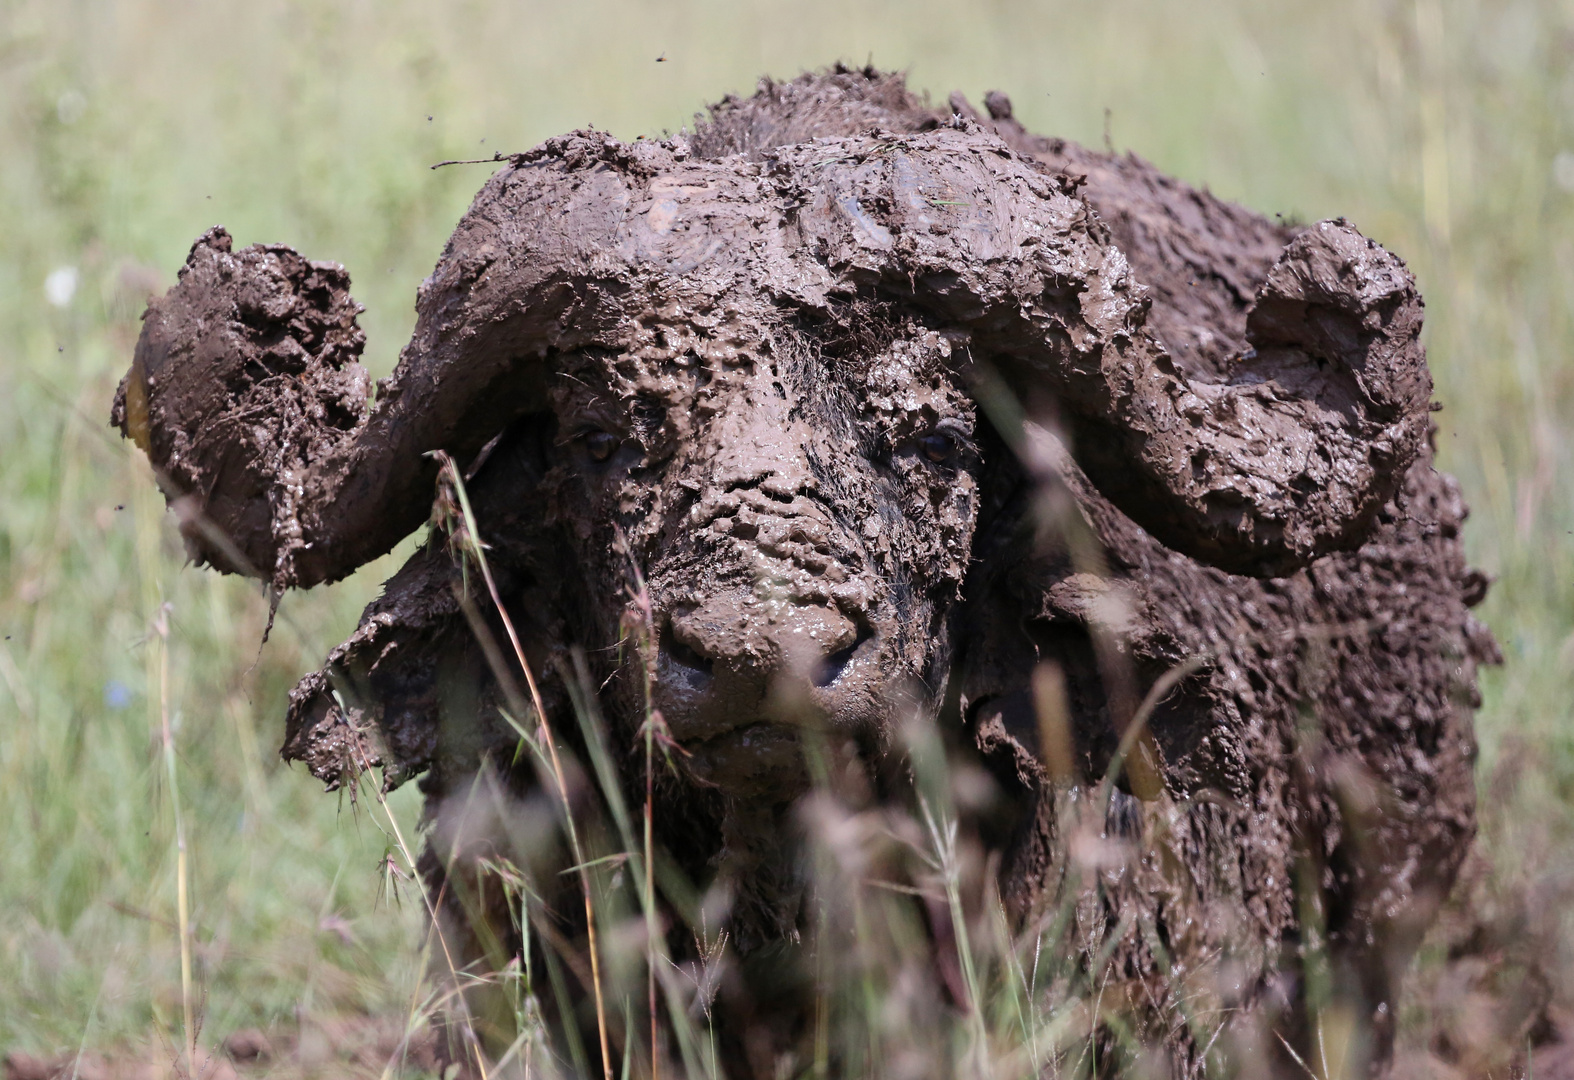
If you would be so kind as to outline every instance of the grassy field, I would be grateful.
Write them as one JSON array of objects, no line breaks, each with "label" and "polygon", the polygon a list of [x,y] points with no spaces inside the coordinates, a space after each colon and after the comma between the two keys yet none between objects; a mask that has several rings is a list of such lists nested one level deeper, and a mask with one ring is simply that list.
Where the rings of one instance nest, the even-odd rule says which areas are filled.
[{"label": "grassy field", "polygon": [[[394,557],[333,588],[285,598],[271,641],[259,648],[267,605],[255,587],[187,567],[143,462],[105,426],[114,385],[128,362],[146,295],[168,286],[193,237],[221,222],[243,243],[279,240],[348,266],[363,304],[373,374],[387,373],[413,322],[413,294],[487,168],[427,169],[431,162],[516,150],[589,123],[623,137],[677,129],[706,101],[840,58],[901,69],[932,95],[1005,89],[1030,129],[1136,151],[1169,171],[1257,209],[1310,220],[1341,214],[1409,260],[1426,293],[1442,465],[1459,476],[1474,513],[1467,536],[1474,560],[1498,580],[1481,613],[1500,637],[1507,664],[1486,674],[1480,725],[1485,871],[1474,887],[1490,908],[1523,920],[1560,998],[1574,1003],[1574,919],[1564,914],[1574,868],[1574,318],[1574,7],[1565,0],[1381,0],[1286,4],[978,0],[974,3],[691,0],[484,3],[479,0],[0,0],[0,913],[0,1053],[177,1040],[181,1014],[175,814],[183,820],[204,1040],[285,1018],[397,1012],[413,1000],[421,962],[419,906],[380,870],[390,843],[370,809],[331,797],[277,760],[285,692],[347,633]],[[405,830],[415,826],[416,794],[400,791],[391,805]]]}]

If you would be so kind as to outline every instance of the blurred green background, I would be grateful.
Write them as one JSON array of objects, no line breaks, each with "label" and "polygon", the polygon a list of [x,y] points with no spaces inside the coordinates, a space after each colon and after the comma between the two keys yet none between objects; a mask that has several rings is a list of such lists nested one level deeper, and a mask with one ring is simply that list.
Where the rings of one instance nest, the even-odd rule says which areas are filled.
[{"label": "blurred green background", "polygon": [[[1574,320],[1574,5],[1564,0],[1413,0],[1263,4],[1142,0],[907,0],[484,2],[480,0],[0,0],[0,886],[0,1052],[155,1042],[180,1027],[172,804],[158,738],[161,704],[170,709],[189,844],[204,1041],[286,1018],[399,1012],[416,991],[421,933],[417,899],[378,869],[389,844],[372,815],[277,762],[286,691],[349,631],[394,557],[333,588],[285,598],[271,642],[259,649],[267,605],[255,587],[187,567],[143,463],[105,426],[114,385],[128,363],[146,296],[168,286],[195,236],[222,222],[241,244],[275,240],[348,266],[365,313],[373,374],[389,370],[413,323],[413,293],[488,167],[429,164],[524,149],[555,133],[590,124],[624,137],[679,129],[705,102],[839,59],[900,69],[932,97],[1004,89],[1031,130],[1137,152],[1168,171],[1256,209],[1306,220],[1342,215],[1410,261],[1428,298],[1428,343],[1437,386],[1440,455],[1475,510],[1466,535],[1473,560],[1498,580],[1480,613],[1501,639],[1507,664],[1486,674],[1479,722],[1488,892],[1496,896],[1564,896],[1574,860]],[[158,691],[164,640],[149,629],[168,602],[168,694]],[[407,790],[393,800],[404,827],[415,828],[418,798]],[[1567,968],[1553,903],[1550,966]]]}]

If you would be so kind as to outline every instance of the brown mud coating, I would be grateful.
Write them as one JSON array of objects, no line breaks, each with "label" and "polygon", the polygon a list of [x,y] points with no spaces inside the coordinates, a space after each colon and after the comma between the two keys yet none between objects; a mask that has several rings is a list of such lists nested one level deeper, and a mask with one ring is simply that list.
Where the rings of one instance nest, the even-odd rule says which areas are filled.
[{"label": "brown mud coating", "polygon": [[[999,890],[1021,921],[1075,895],[1075,940],[1108,960],[1142,1040],[1164,1046],[1176,1076],[1202,1067],[1187,1011],[1203,997],[1278,1070],[1299,1072],[1281,1046],[1308,1047],[1300,960],[1325,943],[1334,981],[1371,1024],[1374,1070],[1389,1054],[1399,976],[1473,838],[1474,671],[1497,647],[1468,611],[1486,585],[1464,562],[1456,485],[1433,469],[1420,297],[1402,262],[1342,221],[1282,226],[1165,177],[1145,163],[1027,134],[1002,95],[931,109],[892,75],[839,68],[720,103],[684,138],[628,142],[578,131],[511,158],[483,188],[419,292],[415,335],[369,408],[346,274],[277,246],[234,252],[221,229],[199,239],[175,289],[152,305],[114,420],[151,455],[196,559],[293,588],[335,580],[388,549],[428,516],[440,448],[464,466],[481,534],[557,732],[573,741],[575,664],[596,687],[631,795],[641,795],[642,666],[622,637],[638,571],[652,610],[654,701],[686,755],[656,786],[658,842],[697,885],[726,883],[735,965],[716,1007],[730,1075],[767,1075],[804,1046],[809,1002],[781,969],[814,904],[800,853],[807,721],[833,762],[855,762],[866,799],[903,799],[897,727],[916,711],[991,770],[1002,796],[980,833],[999,855]],[[505,637],[484,596],[466,613],[452,556],[435,535],[388,584],[355,633],[292,693],[285,750],[333,788],[378,765],[390,787],[422,773],[434,823],[425,865],[457,930],[501,913],[465,909],[476,874],[443,807],[474,792],[479,772],[527,816],[546,800],[502,713],[507,695],[485,654]],[[1104,807],[1093,802],[1125,728],[1155,682],[1178,671]],[[1086,822],[1122,859],[1077,856]],[[520,859],[565,858],[548,824]],[[1310,885],[1325,937],[1316,942],[1299,885]],[[572,890],[554,898],[574,935]]]}]

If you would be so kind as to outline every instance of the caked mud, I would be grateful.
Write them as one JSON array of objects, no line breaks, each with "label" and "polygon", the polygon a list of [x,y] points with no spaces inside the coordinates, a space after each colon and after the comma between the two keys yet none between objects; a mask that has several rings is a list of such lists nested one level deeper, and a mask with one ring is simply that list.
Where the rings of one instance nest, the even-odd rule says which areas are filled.
[{"label": "caked mud", "polygon": [[[632,791],[640,735],[655,714],[676,749],[654,790],[660,845],[697,885],[723,885],[740,970],[719,1004],[723,1052],[736,1075],[766,1074],[802,1048],[804,1001],[751,991],[748,960],[799,941],[813,907],[798,836],[820,746],[866,802],[903,798],[901,727],[920,716],[990,772],[999,791],[984,836],[1012,916],[1026,921],[1073,894],[1077,942],[1119,973],[1145,1040],[1166,1046],[1176,1074],[1195,1072],[1203,1051],[1177,1002],[1207,981],[1210,1007],[1260,1032],[1266,1059],[1294,1072],[1279,1048],[1307,1044],[1299,969],[1311,909],[1343,993],[1360,1005],[1380,1063],[1392,1034],[1397,979],[1472,838],[1475,666],[1497,653],[1467,609],[1484,591],[1458,540],[1465,511],[1452,481],[1432,469],[1421,299],[1404,264],[1343,220],[1280,226],[1122,158],[1027,134],[1002,95],[932,110],[891,75],[838,69],[717,105],[689,137],[628,143],[579,131],[508,159],[477,196],[417,297],[418,324],[395,372],[369,400],[345,272],[272,246],[235,253],[221,230],[199,239],[177,286],[153,305],[114,418],[151,456],[196,559],[288,588],[336,580],[391,547],[429,516],[441,449],[461,465],[499,590],[556,731],[577,731],[574,696],[592,687]],[[451,551],[434,535],[367,610],[359,630],[292,694],[285,751],[334,788],[377,766],[390,787],[419,774],[433,807],[447,805],[489,768],[513,799],[533,799],[535,772],[517,762],[499,613],[465,595]],[[459,884],[478,873],[436,815],[428,870]],[[1129,855],[1073,874],[1079,830],[1088,821]]]}]

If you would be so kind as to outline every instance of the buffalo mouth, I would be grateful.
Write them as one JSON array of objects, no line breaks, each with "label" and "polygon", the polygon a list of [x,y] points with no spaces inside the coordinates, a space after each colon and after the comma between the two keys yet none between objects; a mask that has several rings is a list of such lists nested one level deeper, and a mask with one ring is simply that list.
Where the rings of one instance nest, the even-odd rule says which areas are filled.
[{"label": "buffalo mouth", "polygon": [[740,726],[685,747],[688,753],[685,761],[688,771],[703,784],[736,798],[758,796],[793,797],[808,789],[809,778],[802,730],[768,720],[763,720]]}]

